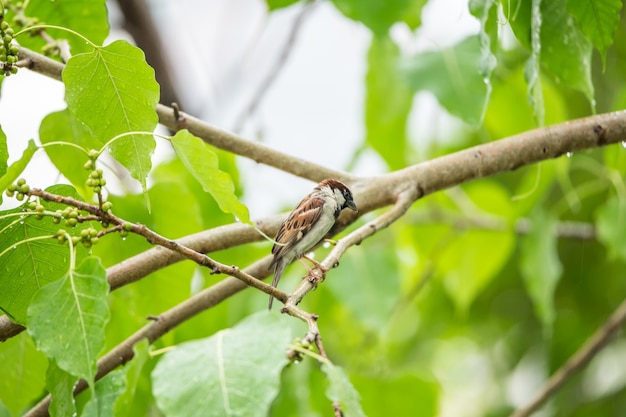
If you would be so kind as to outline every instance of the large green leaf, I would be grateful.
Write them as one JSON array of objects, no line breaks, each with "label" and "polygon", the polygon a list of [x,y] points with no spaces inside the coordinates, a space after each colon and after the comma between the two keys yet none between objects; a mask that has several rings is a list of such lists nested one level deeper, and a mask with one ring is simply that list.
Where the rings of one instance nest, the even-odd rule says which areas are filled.
[{"label": "large green leaf", "polygon": [[385,35],[392,24],[403,19],[407,11],[411,6],[413,0],[370,0],[366,1],[358,0],[333,0],[333,4],[347,17],[354,20],[362,23],[372,30],[378,36]]},{"label": "large green leaf", "polygon": [[61,369],[73,375],[85,379],[92,387],[96,372],[98,354],[103,350],[105,342],[104,329],[109,317],[109,310],[106,299],[109,289],[106,277],[106,271],[97,258],[90,257],[85,259],[75,270],[69,270],[62,278],[43,287],[36,293],[28,310],[28,330],[35,341],[38,349],[54,360]]},{"label": "large green leaf", "polygon": [[436,51],[425,52],[412,57],[405,62],[403,68],[410,86],[416,91],[425,90],[432,92],[443,107],[450,113],[473,125],[477,125],[481,123],[488,97],[488,89],[483,76],[483,52],[479,36],[470,36],[455,46]]},{"label": "large green leaf", "polygon": [[[87,150],[100,148],[104,143],[91,135],[86,126],[65,109],[58,112],[50,113],[43,119],[39,131],[40,140],[42,144],[53,142],[66,142],[76,144]],[[79,191],[85,198],[89,198],[93,193],[91,188],[86,186],[88,174],[83,167],[88,158],[86,154],[72,146],[55,145],[44,147],[45,152],[56,167]]]},{"label": "large green leaf", "polygon": [[[23,244],[19,244],[22,240],[39,236],[53,236],[59,229],[59,225],[53,223],[49,216],[38,221],[33,215],[25,216],[7,216],[14,213],[21,213],[25,205],[12,210],[0,212],[0,216],[6,217],[0,219],[0,252],[14,245],[14,248],[0,257],[0,271],[8,272],[0,275],[0,308],[10,316],[16,322],[25,325],[27,308],[35,292],[45,285],[60,278],[67,272],[69,265],[69,253],[67,245],[60,245],[53,239],[31,241]],[[63,185],[56,185],[46,189],[51,193],[81,199],[71,186]],[[46,210],[53,211],[65,208],[63,204],[40,201]],[[71,234],[79,236],[82,229],[90,227],[89,222],[79,224],[67,231]],[[75,253],[79,262],[86,254],[82,247]]]},{"label": "large green leaf", "polygon": [[25,149],[21,158],[13,163],[6,169],[4,174],[0,178],[0,203],[2,203],[2,196],[4,192],[11,184],[17,180],[20,175],[24,170],[32,158],[35,152],[38,148],[32,138],[28,143],[28,147]]},{"label": "large green leaf", "polygon": [[[108,19],[105,0],[40,0],[27,2],[25,14],[30,17],[37,17],[42,23],[64,27],[74,30],[98,45],[102,44],[109,32]],[[91,50],[93,48],[79,37],[64,31],[53,29],[47,29],[48,34],[55,39],[67,39],[71,48],[71,53],[75,54]],[[19,38],[20,45],[32,48],[44,46],[44,40],[38,37],[32,37],[27,34]]]},{"label": "large green leaf", "polygon": [[406,83],[400,78],[397,65],[400,53],[399,49],[389,37],[373,37],[368,55],[368,71],[366,77],[365,121],[367,143],[375,149],[385,161],[391,170],[395,170],[406,166],[407,143],[406,132],[406,122],[412,105],[413,93]]},{"label": "large green leaf", "polygon": [[0,379],[0,402],[4,404],[13,415],[17,415],[40,396],[45,384],[44,377],[46,366],[46,358],[42,353],[37,351],[31,337],[25,332],[0,344],[0,368],[2,372]]},{"label": "large green leaf", "polygon": [[340,403],[342,409],[343,415],[347,417],[366,417],[361,407],[359,395],[350,381],[343,369],[331,363],[323,363],[321,368],[328,378],[329,385],[326,391],[326,395],[331,401]]},{"label": "large green leaf", "polygon": [[[74,56],[68,62],[63,72],[63,79],[66,89],[66,99],[69,109],[76,118],[86,124],[93,136],[105,142],[122,133],[136,131],[152,132],[157,124],[156,106],[159,99],[159,87],[155,80],[154,71],[146,62],[143,52],[125,41],[116,41],[102,48],[96,48],[92,52]],[[146,178],[151,168],[151,156],[155,147],[154,137],[147,135],[131,135],[115,141],[110,146],[112,156],[126,167],[134,178],[138,180],[145,190]]]},{"label": "large green leaf", "polygon": [[268,312],[262,312],[249,317],[232,329],[223,330],[208,338],[182,344],[172,351],[165,354],[152,372],[153,392],[159,407],[168,417],[183,416],[187,417],[200,416],[206,417],[217,416],[267,416],[270,405],[277,394],[280,380],[280,373],[287,363],[285,350],[291,339],[291,332],[288,326],[284,326],[284,318]]},{"label": "large green leaf", "polygon": [[532,228],[529,234],[522,239],[521,246],[521,256],[520,265],[522,276],[525,282],[527,291],[535,307],[535,310],[545,329],[550,329],[555,319],[554,298],[554,293],[561,276],[563,269],[558,256],[557,245],[556,221],[543,210],[536,210],[531,217],[532,223]]},{"label": "large green leaf", "polygon": [[598,50],[601,54],[604,62],[606,57],[606,49],[613,43],[613,39],[619,20],[622,4],[622,0],[567,0],[567,9],[576,20],[582,31]]},{"label": "large green leaf", "polygon": [[248,208],[238,200],[234,192],[235,188],[232,180],[229,174],[219,169],[219,162],[216,155],[207,144],[186,130],[180,130],[170,139],[175,151],[185,166],[193,175],[202,186],[204,191],[209,192],[218,203],[222,211],[232,214],[242,222],[246,223],[250,223]]}]

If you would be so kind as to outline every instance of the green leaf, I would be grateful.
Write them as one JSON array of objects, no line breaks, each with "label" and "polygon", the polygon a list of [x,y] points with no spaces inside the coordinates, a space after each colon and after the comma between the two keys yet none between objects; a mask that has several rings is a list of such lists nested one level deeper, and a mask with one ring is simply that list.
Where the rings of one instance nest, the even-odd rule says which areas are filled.
[{"label": "green leaf", "polygon": [[602,57],[604,64],[606,60],[606,51],[613,42],[613,38],[619,22],[620,12],[622,5],[622,0],[567,0],[567,9],[578,23],[582,31],[598,50]]},{"label": "green leaf", "polygon": [[152,372],[153,392],[159,407],[168,417],[183,416],[267,416],[269,408],[278,391],[281,371],[287,364],[285,350],[292,337],[289,327],[284,325],[284,318],[268,312],[262,312],[249,317],[232,329],[223,330],[208,338],[181,344],[174,350],[165,354]]},{"label": "green leaf", "polygon": [[542,49],[541,59],[544,66],[554,75],[556,80],[583,92],[590,102],[594,102],[593,98],[594,92],[591,76],[592,45],[576,26],[572,18],[567,12],[564,0],[555,0],[553,1],[543,1],[541,5],[543,14],[541,35]]},{"label": "green leaf", "polygon": [[412,0],[371,0],[367,1],[357,0],[332,0],[335,7],[347,17],[351,19],[362,23],[369,28],[378,36],[386,35],[387,31],[394,23],[402,20],[406,12],[411,6]]},{"label": "green leaf", "polygon": [[[356,246],[351,248],[349,256],[344,257],[339,268],[335,269],[324,283],[324,287],[331,291],[337,300],[341,300],[341,304],[350,311],[356,320],[362,323],[370,329],[377,331],[386,326],[401,294],[400,278],[397,265],[397,254],[393,244],[389,242],[390,236],[382,236],[370,240],[367,246]],[[376,278],[385,276],[384,283]],[[353,291],[356,286],[360,287],[360,291]]]},{"label": "green leaf", "polygon": [[481,123],[488,98],[488,88],[483,78],[482,57],[482,50],[479,36],[472,36],[452,47],[446,48],[439,51],[421,53],[405,61],[403,66],[403,70],[411,87],[416,91],[425,90],[432,92],[440,103],[448,112],[470,124],[476,126]]},{"label": "green leaf", "polygon": [[47,364],[46,358],[42,353],[37,351],[31,337],[24,332],[0,344],[0,368],[2,372],[0,379],[0,400],[13,415],[19,415],[29,405],[39,398],[45,384],[44,375]]},{"label": "green leaf", "polygon": [[403,20],[408,26],[411,30],[415,30],[420,27],[422,22],[421,15],[423,7],[425,6],[428,0],[412,0],[407,8],[403,17]]},{"label": "green leaf", "polygon": [[149,343],[147,339],[143,339],[133,347],[134,355],[132,360],[122,369],[114,372],[120,372],[124,378],[125,388],[123,392],[116,398],[114,406],[114,415],[117,417],[130,416],[129,411],[135,399],[135,395],[138,383],[144,366],[149,358]]},{"label": "green leaf", "polygon": [[52,417],[74,416],[76,412],[76,407],[73,392],[73,388],[77,380],[76,377],[59,368],[54,360],[50,358],[48,370],[46,376],[46,387],[51,395],[51,402],[49,408],[49,412]]},{"label": "green leaf", "polygon": [[282,8],[287,7],[298,2],[300,0],[266,0],[266,1],[269,11],[273,11]]},{"label": "green leaf", "polygon": [[[9,157],[7,144],[7,140],[6,135],[0,125],[0,178],[6,174],[8,166],[8,157]],[[0,198],[0,204],[1,202],[1,196]]]},{"label": "green leaf", "polygon": [[617,259],[626,260],[626,239],[623,238],[626,236],[626,201],[615,196],[611,196],[598,211],[596,217],[596,224],[598,237],[599,241],[607,247],[610,259]]},{"label": "green leaf", "polygon": [[469,4],[470,12],[479,20],[480,24],[479,38],[481,47],[481,60],[480,65],[483,78],[487,84],[488,90],[487,96],[491,91],[491,76],[496,66],[495,52],[497,51],[498,43],[498,4],[497,0],[470,0]]},{"label": "green leaf", "polygon": [[404,80],[400,79],[397,64],[400,53],[399,49],[389,37],[373,37],[368,55],[368,71],[366,77],[365,122],[367,143],[375,149],[385,161],[391,170],[395,170],[406,166],[407,143],[406,132],[406,124],[413,100],[413,93]]},{"label": "green leaf", "polygon": [[540,16],[532,17],[531,1],[511,0],[508,9],[505,14],[511,17],[510,23],[517,39],[526,47],[530,47],[531,37],[531,28],[537,27],[536,23],[531,25],[532,19],[541,19],[540,32],[541,54],[540,53],[541,66],[545,69],[554,77],[555,81],[583,92],[593,104],[593,86],[591,78],[591,63],[592,45],[576,25],[573,19],[567,11],[566,0],[541,1],[540,10]]},{"label": "green leaf", "polygon": [[[473,301],[487,286],[509,259],[514,247],[515,237],[511,227],[505,231],[494,231],[478,229],[469,229],[461,233],[442,250],[436,269],[445,277],[444,284],[447,291],[455,303],[458,311],[466,313]],[[513,210],[509,197],[503,188],[492,182],[484,181],[479,184],[469,184],[463,188],[472,202],[486,212],[507,218]]]},{"label": "green leaf", "polygon": [[200,139],[190,133],[186,130],[180,130],[171,139],[172,144],[176,153],[185,166],[202,186],[204,191],[210,193],[219,205],[222,211],[232,214],[243,223],[250,223],[249,213],[247,207],[238,200],[234,192],[235,187],[229,174],[220,170],[217,157],[210,147]]},{"label": "green leaf", "polygon": [[[55,239],[37,240],[22,244],[17,243],[26,239],[39,236],[51,236],[58,232],[60,225],[54,224],[48,216],[39,221],[32,215],[6,217],[10,214],[20,213],[25,209],[26,203],[22,206],[8,211],[0,212],[0,253],[8,248],[15,247],[0,257],[0,271],[8,272],[0,275],[0,308],[4,311],[16,322],[25,325],[27,308],[35,292],[45,285],[62,277],[68,270],[69,251],[67,245],[59,245]],[[58,185],[47,188],[48,192],[59,195],[68,196],[80,200],[80,197],[72,187],[67,185]],[[53,211],[65,208],[63,204],[40,201],[46,210]],[[90,227],[88,221],[77,225],[68,231],[72,235],[79,236],[81,230]],[[85,257],[85,251],[82,247],[76,251],[77,263]]]},{"label": "green leaf", "polygon": [[[27,2],[25,14],[31,17],[37,17],[42,23],[65,27],[76,31],[96,44],[101,45],[108,35],[109,30],[106,4],[105,0],[42,0]],[[53,29],[46,29],[47,33],[54,39],[68,39],[73,55],[93,49],[84,40],[77,36],[64,31]],[[38,48],[44,45],[44,41],[38,37],[32,37],[27,34],[19,38],[20,45],[31,48]]]},{"label": "green leaf", "polygon": [[38,148],[32,139],[28,141],[28,146],[23,153],[22,157],[16,161],[8,167],[5,172],[0,179],[0,203],[2,203],[2,196],[7,188],[14,182],[17,180],[20,175],[24,170],[32,158],[35,152]]},{"label": "green leaf", "polygon": [[[124,41],[116,41],[102,48],[96,48],[92,52],[74,56],[68,62],[63,72],[63,79],[66,89],[66,100],[73,115],[90,129],[93,136],[106,141],[122,133],[135,131],[152,132],[157,124],[156,106],[159,99],[159,87],[154,78],[154,71],[146,62],[142,51]],[[147,135],[131,135],[115,141],[110,145],[111,155],[129,170],[132,176],[140,182],[145,190],[147,176],[151,168],[151,156],[155,147],[154,137]]]},{"label": "green leaf", "polygon": [[85,406],[84,410],[80,417],[116,416],[117,417],[130,415],[128,414],[134,399],[134,394],[141,371],[148,358],[148,348],[149,344],[146,338],[133,347],[135,355],[130,363],[123,368],[113,371],[100,380],[95,385],[95,389],[91,390],[91,397]]},{"label": "green leaf", "polygon": [[49,357],[54,359],[60,368],[73,375],[86,380],[92,387],[97,369],[97,356],[104,348],[105,341],[104,328],[109,319],[109,311],[106,299],[109,289],[105,271],[98,258],[87,258],[74,270],[69,270],[64,277],[43,287],[36,293],[28,310],[28,330],[35,341],[38,349],[44,352]]},{"label": "green leaf", "polygon": [[555,319],[554,298],[554,293],[561,276],[563,268],[559,259],[557,247],[558,239],[556,231],[556,219],[551,218],[544,210],[536,210],[531,217],[532,223],[532,228],[529,234],[522,238],[520,267],[522,276],[526,285],[526,289],[534,305],[536,313],[546,329],[550,329]]},{"label": "green leaf", "polygon": [[[100,148],[104,143],[93,137],[85,125],[74,117],[66,108],[58,112],[50,113],[43,119],[39,131],[40,140],[43,145],[52,142],[64,142],[76,144],[87,150]],[[61,173],[79,190],[80,194],[86,198],[90,198],[93,193],[92,189],[85,184],[89,173],[82,167],[89,158],[86,154],[72,146],[54,145],[43,148],[52,162]]]},{"label": "green leaf", "polygon": [[545,116],[545,110],[542,86],[540,64],[541,66],[541,35],[542,19],[540,5],[541,7],[541,0],[532,0],[531,13],[531,55],[525,66],[525,75],[528,85],[527,94],[528,100],[532,108],[536,123],[540,126],[544,126]]},{"label": "green leaf", "polygon": [[326,395],[331,401],[340,403],[344,417],[354,417],[365,416],[360,403],[360,398],[358,393],[341,367],[339,367],[329,362],[322,363],[321,369],[328,377],[329,385],[326,391]]},{"label": "green leaf", "polygon": [[[438,399],[441,389],[437,383],[431,382],[410,374],[400,376],[390,377],[379,376],[375,377],[357,376],[351,376],[355,387],[361,395],[363,408],[368,415],[408,416],[433,417],[438,415]],[[407,398],[412,398],[408,402]]]}]

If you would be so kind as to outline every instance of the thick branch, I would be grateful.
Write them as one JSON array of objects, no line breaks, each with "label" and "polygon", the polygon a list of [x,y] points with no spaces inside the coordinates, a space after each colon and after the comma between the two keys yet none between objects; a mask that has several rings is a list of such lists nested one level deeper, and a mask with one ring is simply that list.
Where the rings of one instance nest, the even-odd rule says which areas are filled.
[{"label": "thick branch", "polygon": [[527,417],[536,411],[570,378],[581,369],[609,342],[612,337],[626,321],[626,298],[609,318],[602,327],[598,329],[564,365],[555,372],[539,391],[530,403],[514,412],[510,417]]}]

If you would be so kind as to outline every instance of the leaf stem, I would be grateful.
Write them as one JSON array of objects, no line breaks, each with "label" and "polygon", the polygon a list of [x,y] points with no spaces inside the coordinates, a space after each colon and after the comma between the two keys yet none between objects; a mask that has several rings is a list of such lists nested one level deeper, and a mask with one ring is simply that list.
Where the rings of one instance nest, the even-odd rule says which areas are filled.
[{"label": "leaf stem", "polygon": [[96,49],[100,47],[81,34],[71,29],[65,27],[53,25],[43,24],[39,24],[41,25],[36,25],[25,28],[21,30],[14,35],[14,38],[16,38],[20,35],[29,32],[42,29],[55,29],[67,32],[72,34],[82,39]]},{"label": "leaf stem", "polygon": [[49,146],[58,145],[62,145],[71,146],[80,150],[86,154],[88,157],[89,155],[89,151],[81,146],[77,144],[70,142],[56,141],[52,141],[54,142],[50,142],[40,145],[40,148],[45,148]]},{"label": "leaf stem", "polygon": [[115,141],[123,138],[127,136],[138,135],[146,135],[158,137],[162,139],[169,140],[171,139],[171,137],[158,134],[153,132],[141,131],[132,131],[130,132],[125,132],[115,136],[108,141],[103,145],[99,151],[99,155],[100,154]]},{"label": "leaf stem", "polygon": [[[0,257],[1,257],[11,250],[16,248],[17,246],[34,241],[49,239],[53,238],[57,235],[49,235],[45,236],[39,236],[33,237],[19,241],[10,246],[1,252],[0,253]],[[70,239],[71,241],[71,236]]]}]

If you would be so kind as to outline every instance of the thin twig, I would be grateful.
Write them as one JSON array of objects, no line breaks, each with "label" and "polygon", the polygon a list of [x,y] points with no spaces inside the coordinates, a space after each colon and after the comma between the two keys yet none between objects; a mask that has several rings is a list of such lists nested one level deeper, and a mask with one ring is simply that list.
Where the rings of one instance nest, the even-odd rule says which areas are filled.
[{"label": "thin twig", "polygon": [[294,46],[304,21],[313,9],[316,3],[314,0],[305,3],[299,13],[294,20],[286,41],[277,60],[275,62],[272,68],[268,73],[253,96],[250,102],[237,119],[232,130],[237,133],[241,132],[247,119],[253,115],[267,92],[277,78],[288,59]]},{"label": "thin twig", "polygon": [[121,226],[125,230],[145,237],[148,242],[165,248],[178,253],[202,266],[209,268],[212,273],[222,273],[236,278],[242,281],[248,285],[256,288],[266,293],[283,302],[287,300],[287,295],[283,292],[268,284],[242,271],[237,266],[229,266],[222,264],[203,254],[185,246],[176,241],[168,239],[160,235],[141,224],[132,224],[120,218],[109,212],[103,211],[100,207],[65,196],[56,195],[37,188],[32,188],[28,194],[41,198],[47,201],[61,203],[69,206],[73,206],[79,209],[90,213],[106,223]]},{"label": "thin twig", "polygon": [[603,348],[626,321],[626,298],[607,320],[567,361],[554,373],[537,393],[535,397],[525,406],[515,411],[510,417],[529,417],[532,413],[536,411],[566,382],[578,371],[582,369]]}]

